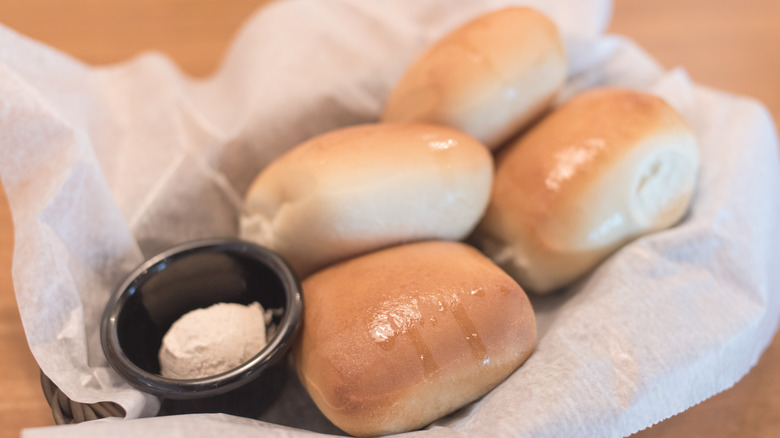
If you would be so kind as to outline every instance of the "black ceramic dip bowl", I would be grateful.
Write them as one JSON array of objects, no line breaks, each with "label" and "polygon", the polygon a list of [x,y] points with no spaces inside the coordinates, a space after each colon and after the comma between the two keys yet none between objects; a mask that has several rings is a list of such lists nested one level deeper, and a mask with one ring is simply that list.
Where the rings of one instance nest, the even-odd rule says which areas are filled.
[{"label": "black ceramic dip bowl", "polygon": [[[102,321],[101,334],[102,346],[110,365],[134,387],[166,399],[193,400],[225,394],[255,380],[283,357],[295,339],[303,308],[299,281],[289,266],[274,252],[254,244],[238,240],[218,239],[184,244],[163,252],[145,262],[124,281],[108,304]],[[163,337],[174,322],[190,311],[220,303],[237,303],[246,305],[258,301],[263,308],[275,310],[266,346],[252,358],[235,368],[217,375],[197,379],[179,380],[161,376],[158,356]]]}]

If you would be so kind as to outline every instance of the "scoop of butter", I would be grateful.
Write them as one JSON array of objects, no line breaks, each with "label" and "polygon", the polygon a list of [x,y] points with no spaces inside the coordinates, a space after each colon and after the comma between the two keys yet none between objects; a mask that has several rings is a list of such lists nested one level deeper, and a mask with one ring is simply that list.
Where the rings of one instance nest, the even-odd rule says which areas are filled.
[{"label": "scoop of butter", "polygon": [[193,379],[212,376],[227,371],[240,365],[256,355],[266,344],[266,321],[264,309],[256,302],[249,305],[233,303],[218,303],[207,308],[197,309],[185,314],[174,323],[164,337],[159,354],[161,373],[164,377],[176,379]]}]

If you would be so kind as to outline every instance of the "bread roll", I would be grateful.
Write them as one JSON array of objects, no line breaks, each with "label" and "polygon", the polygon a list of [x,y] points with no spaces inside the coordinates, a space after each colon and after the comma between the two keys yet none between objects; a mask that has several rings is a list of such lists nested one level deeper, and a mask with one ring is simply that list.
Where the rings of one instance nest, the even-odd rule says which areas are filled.
[{"label": "bread roll", "polygon": [[346,128],[313,138],[276,160],[260,173],[248,191],[241,221],[241,237],[277,250],[302,277],[334,262],[366,252],[408,241],[434,238],[460,240],[471,232],[486,208],[492,182],[493,162],[489,151],[470,136],[445,127],[417,124],[378,124]]},{"label": "bread roll", "polygon": [[466,132],[494,150],[547,108],[565,81],[567,69],[566,58],[561,38],[554,23],[541,13],[527,7],[513,7],[484,15],[464,25],[437,42],[411,65],[388,98],[382,120],[396,122],[416,121],[443,124]]},{"label": "bread roll", "polygon": [[698,166],[698,145],[693,133],[684,120],[660,98],[637,91],[605,88],[593,90],[575,97],[547,117],[498,157],[495,181],[489,207],[472,241],[515,278],[526,290],[543,293],[560,288],[590,270],[615,250],[640,235],[669,227],[679,221],[687,209],[694,189]]},{"label": "bread roll", "polygon": [[536,345],[536,329],[534,315],[526,294],[513,280],[474,248],[458,242],[429,241],[399,246],[366,255],[328,268],[313,275],[303,282],[303,295],[306,305],[302,333],[294,351],[295,362],[302,382],[317,405],[334,424],[350,434],[361,436],[396,433],[420,428],[478,398],[497,385],[525,361]]}]

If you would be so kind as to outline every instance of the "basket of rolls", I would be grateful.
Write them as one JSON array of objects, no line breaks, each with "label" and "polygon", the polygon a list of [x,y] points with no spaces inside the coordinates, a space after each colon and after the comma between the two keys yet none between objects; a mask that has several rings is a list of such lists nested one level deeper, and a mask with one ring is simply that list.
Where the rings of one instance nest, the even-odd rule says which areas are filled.
[{"label": "basket of rolls", "polygon": [[[323,413],[339,428],[353,435],[372,436],[411,431],[424,426],[482,396],[512,373],[531,355],[537,341],[533,311],[524,290],[547,294],[567,286],[631,240],[677,224],[686,212],[693,194],[699,165],[697,139],[682,117],[660,98],[630,89],[596,88],[575,96],[554,111],[550,107],[566,78],[566,58],[561,37],[552,21],[532,8],[515,7],[484,14],[445,35],[413,62],[389,96],[380,123],[349,127],[316,136],[271,163],[250,185],[241,222],[241,237],[265,245],[284,256],[302,277],[306,307],[302,333],[293,358],[302,383]],[[442,242],[469,238],[474,246]],[[494,167],[492,150],[499,153]]]},{"label": "basket of rolls", "polygon": [[[111,101],[133,115],[105,127],[132,146],[155,134],[177,147],[125,153],[132,165],[113,172],[100,138],[91,131],[37,221],[54,230],[56,244],[32,241],[61,258],[69,304],[31,344],[43,371],[45,388],[62,388],[49,403],[98,407],[75,419],[79,433],[107,434],[111,431],[209,434],[221,431],[268,436],[335,434],[377,436],[418,431],[438,436],[626,436],[678,412],[733,384],[754,364],[776,327],[780,306],[764,294],[778,280],[761,269],[772,248],[749,249],[732,230],[746,225],[760,235],[778,228],[769,218],[780,215],[777,195],[763,207],[732,194],[751,175],[726,169],[722,181],[712,171],[733,144],[712,130],[723,113],[701,108],[728,104],[759,121],[727,129],[756,140],[753,153],[767,163],[769,178],[779,179],[760,110],[696,87],[680,72],[665,73],[631,42],[600,36],[609,2],[580,5],[564,0],[528,5],[477,3],[440,16],[444,1],[399,6],[293,1],[264,8],[239,36],[218,75],[201,84],[183,79],[158,57],[141,58],[126,67],[150,75],[137,81],[121,69],[96,73],[112,90],[90,102],[89,111]],[[241,318],[194,322],[175,342],[169,338],[184,311],[209,311],[218,300],[255,306],[263,344],[247,347],[249,334],[227,328]],[[288,44],[311,56],[304,61],[281,45],[261,49],[269,32],[299,32]],[[162,373],[176,346],[182,351],[177,367],[206,373],[172,377]],[[133,97],[146,85],[166,90],[149,109]],[[288,86],[269,84],[259,65],[274,61]],[[31,325],[44,318],[32,310],[41,294],[19,304]],[[203,351],[247,350],[230,364]],[[716,370],[719,378],[684,385],[704,369]],[[290,70],[303,67],[319,80],[297,82]],[[95,211],[92,230],[79,221],[79,208]],[[180,262],[205,238],[209,253]],[[40,289],[42,284],[19,282],[17,294]],[[350,46],[354,29],[363,30],[367,39]],[[109,415],[134,421],[89,422]],[[89,69],[72,74],[91,84]],[[277,298],[255,290],[285,289]],[[315,42],[334,51],[314,50]]]}]

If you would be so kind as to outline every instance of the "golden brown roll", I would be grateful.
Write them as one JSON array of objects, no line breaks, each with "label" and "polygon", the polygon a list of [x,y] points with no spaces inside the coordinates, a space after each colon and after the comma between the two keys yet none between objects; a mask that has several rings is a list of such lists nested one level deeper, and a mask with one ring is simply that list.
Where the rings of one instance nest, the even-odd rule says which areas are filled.
[{"label": "golden brown roll", "polygon": [[522,364],[536,346],[536,329],[533,311],[526,295],[516,282],[474,248],[458,242],[429,241],[393,247],[338,264],[312,275],[303,284],[305,310],[302,334],[294,351],[295,362],[302,382],[317,405],[334,424],[350,434],[362,436],[396,433],[420,428],[478,398],[497,385]]},{"label": "golden brown roll", "polygon": [[575,97],[547,117],[498,157],[495,181],[488,209],[472,241],[515,278],[527,290],[542,293],[560,288],[588,271],[621,246],[640,235],[669,227],[679,221],[687,209],[694,189],[698,166],[698,147],[694,134],[680,115],[660,98],[638,91],[606,88],[592,90]]},{"label": "golden brown roll", "polygon": [[468,133],[493,150],[543,112],[549,105],[565,81],[567,71],[566,58],[561,38],[554,23],[541,13],[527,7],[514,7],[483,15],[450,33],[432,46],[411,65],[388,98],[382,120],[394,122],[426,122],[447,125]]},{"label": "golden brown roll", "polygon": [[446,127],[420,124],[376,124],[345,128],[318,136],[300,145],[272,163],[258,175],[248,191],[241,219],[241,237],[277,250],[302,277],[338,260],[399,243],[432,238],[459,240],[471,233],[486,208],[492,182],[493,162],[489,150],[468,135]]}]

